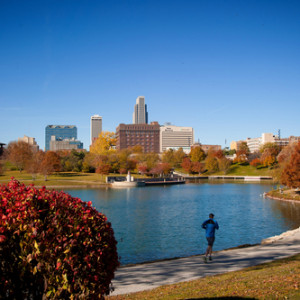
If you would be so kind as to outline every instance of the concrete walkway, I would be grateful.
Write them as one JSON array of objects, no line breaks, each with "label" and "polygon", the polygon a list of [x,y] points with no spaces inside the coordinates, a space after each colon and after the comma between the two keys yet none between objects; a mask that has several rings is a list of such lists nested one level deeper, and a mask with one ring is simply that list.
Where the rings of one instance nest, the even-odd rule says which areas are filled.
[{"label": "concrete walkway", "polygon": [[300,253],[300,227],[298,229],[284,233],[284,234],[264,240],[260,245],[230,250],[225,250],[214,253],[213,262],[203,263],[203,256],[197,256],[143,264],[119,268],[113,281],[113,286],[116,290],[110,295],[126,294],[139,291],[152,289],[160,286],[170,284],[197,279],[203,277],[239,270],[248,267],[271,261],[277,259],[283,258]]}]

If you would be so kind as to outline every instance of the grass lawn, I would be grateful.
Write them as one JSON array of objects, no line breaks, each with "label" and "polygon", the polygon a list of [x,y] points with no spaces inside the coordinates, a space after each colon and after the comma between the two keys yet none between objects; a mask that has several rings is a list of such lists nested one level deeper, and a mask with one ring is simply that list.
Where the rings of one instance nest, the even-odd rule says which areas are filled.
[{"label": "grass lawn", "polygon": [[[266,168],[257,169],[257,168],[250,165],[244,165],[246,166],[234,164],[232,165],[231,165],[227,173],[221,172],[222,171],[211,173],[207,172],[202,174],[202,176],[221,175],[226,175],[231,176],[229,175],[236,176],[272,176],[272,169]],[[177,170],[181,173],[183,173],[187,174],[184,170],[184,169],[181,168]],[[198,174],[194,174],[195,176],[199,176]]]},{"label": "grass lawn", "polygon": [[48,176],[48,180],[46,182],[43,175],[37,175],[35,180],[33,180],[31,175],[23,171],[21,173],[18,171],[6,171],[4,174],[0,176],[0,183],[6,183],[10,181],[11,177],[13,177],[21,182],[25,183],[27,185],[32,183],[36,186],[84,186],[99,185],[105,183],[105,177],[99,174],[93,173],[85,173],[67,172],[63,172],[51,175]]},{"label": "grass lawn", "polygon": [[145,299],[206,299],[210,298],[227,299],[240,299],[244,298],[251,299],[300,299],[300,254],[292,257],[264,264],[225,274],[207,277],[202,279],[164,286],[152,290],[126,295],[114,296],[106,297],[111,300],[132,299],[140,300]]}]

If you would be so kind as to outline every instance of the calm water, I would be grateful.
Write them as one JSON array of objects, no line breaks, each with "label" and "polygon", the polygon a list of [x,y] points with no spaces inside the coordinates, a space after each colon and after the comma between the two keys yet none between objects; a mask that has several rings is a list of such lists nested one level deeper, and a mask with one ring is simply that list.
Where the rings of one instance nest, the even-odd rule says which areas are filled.
[{"label": "calm water", "polygon": [[97,189],[64,189],[68,193],[85,201],[92,201],[95,208],[106,215],[112,224],[118,244],[118,251],[122,264],[135,263],[167,258],[182,257],[204,253],[206,246],[204,231],[201,227],[202,222],[207,218],[209,213],[213,212],[220,228],[216,235],[214,250],[220,250],[244,244],[251,244],[258,243],[263,239],[300,226],[300,204],[266,199],[259,196],[273,187],[269,184],[204,183],[180,185],[135,188],[127,189],[113,189],[109,188]]}]

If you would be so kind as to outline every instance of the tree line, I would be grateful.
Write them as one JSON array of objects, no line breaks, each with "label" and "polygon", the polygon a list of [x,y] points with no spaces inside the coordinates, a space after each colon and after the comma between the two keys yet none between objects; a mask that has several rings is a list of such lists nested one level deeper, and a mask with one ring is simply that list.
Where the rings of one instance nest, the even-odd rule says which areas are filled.
[{"label": "tree line", "polygon": [[[20,172],[25,170],[32,175],[33,179],[39,174],[43,174],[46,181],[48,175],[54,172],[95,172],[104,175],[111,173],[125,174],[129,171],[133,171],[143,175],[158,176],[165,176],[169,174],[172,169],[179,169],[190,174],[196,174],[220,172],[227,174],[232,164],[247,165],[249,164],[256,168],[269,168],[273,169],[274,176],[285,185],[292,187],[300,187],[300,142],[292,144],[282,148],[274,143],[267,143],[262,146],[258,152],[250,153],[249,149],[246,143],[242,143],[237,152],[233,151],[217,150],[219,151],[209,150],[206,154],[200,145],[192,147],[191,151],[187,155],[181,147],[178,150],[168,149],[160,155],[156,153],[144,153],[141,146],[135,146],[131,148],[120,150],[112,149],[116,142],[113,132],[103,132],[90,148],[90,151],[66,150],[54,152],[50,151],[45,152],[41,150],[37,151],[26,142],[10,142],[4,154],[5,160],[14,165]],[[235,154],[233,159],[228,159],[228,154]]]}]

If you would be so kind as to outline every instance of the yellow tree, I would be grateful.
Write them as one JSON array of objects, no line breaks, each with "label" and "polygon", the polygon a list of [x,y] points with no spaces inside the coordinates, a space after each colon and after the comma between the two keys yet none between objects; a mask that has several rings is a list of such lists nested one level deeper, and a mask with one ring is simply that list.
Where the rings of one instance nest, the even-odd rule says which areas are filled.
[{"label": "yellow tree", "polygon": [[116,143],[115,133],[113,132],[104,131],[100,133],[99,136],[93,143],[90,147],[90,152],[94,154],[101,155],[107,155],[112,152],[114,152],[113,147],[114,145],[115,147]]},{"label": "yellow tree", "polygon": [[200,147],[202,146],[194,146],[196,147],[192,147],[189,155],[191,159],[192,162],[200,162],[204,160],[206,156],[204,150]]}]

